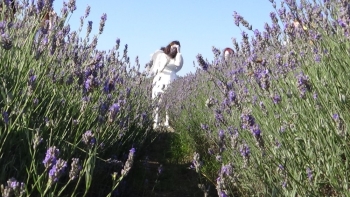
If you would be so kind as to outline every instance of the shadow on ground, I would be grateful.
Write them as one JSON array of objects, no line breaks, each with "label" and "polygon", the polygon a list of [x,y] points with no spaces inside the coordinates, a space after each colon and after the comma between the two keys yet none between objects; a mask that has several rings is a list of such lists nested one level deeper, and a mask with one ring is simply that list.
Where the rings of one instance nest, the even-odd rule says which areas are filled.
[{"label": "shadow on ground", "polygon": [[[199,181],[199,176],[193,169],[189,169],[191,163],[190,159],[179,161],[172,161],[172,157],[171,146],[172,140],[177,134],[173,132],[165,130],[160,130],[156,136],[147,140],[147,145],[144,150],[139,150],[139,154],[130,173],[127,178],[122,184],[120,190],[119,195],[115,196],[142,197],[200,197],[204,197],[204,192],[198,188]],[[208,196],[213,197],[217,196],[215,186],[212,185]]]}]

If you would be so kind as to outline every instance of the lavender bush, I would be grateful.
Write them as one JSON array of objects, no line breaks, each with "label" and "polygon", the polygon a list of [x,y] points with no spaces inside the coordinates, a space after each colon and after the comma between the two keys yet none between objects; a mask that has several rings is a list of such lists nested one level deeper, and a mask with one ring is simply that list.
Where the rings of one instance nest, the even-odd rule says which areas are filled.
[{"label": "lavender bush", "polygon": [[0,71],[0,109],[1,113],[0,124],[0,167],[1,165],[0,182],[4,184],[1,191],[3,196],[41,196],[54,195],[105,196],[116,189],[119,183],[128,173],[132,166],[135,152],[142,147],[144,140],[150,132],[152,106],[150,100],[149,85],[139,69],[139,63],[132,64],[129,59],[127,45],[120,51],[121,40],[117,39],[115,47],[108,51],[97,50],[98,37],[102,34],[108,17],[104,13],[100,19],[100,26],[97,35],[92,36],[91,21],[88,21],[86,35],[81,35],[90,11],[90,6],[86,10],[85,16],[81,16],[81,26],[77,31],[70,30],[68,17],[77,9],[74,0],[64,3],[60,14],[52,11],[52,1],[37,1],[15,1],[15,9],[6,1],[2,1],[0,24],[0,60],[1,64]]},{"label": "lavender bush", "polygon": [[214,60],[210,63],[199,54],[196,59],[201,69],[194,74],[190,74],[174,82],[171,86],[172,90],[166,94],[168,108],[174,129],[180,133],[180,138],[187,143],[189,149],[200,154],[203,164],[199,172],[202,177],[206,177],[215,185],[219,196],[330,196],[349,195],[348,159],[349,155],[348,137],[349,107],[349,54],[350,6],[348,2],[343,0],[317,2],[302,0],[284,0],[278,6],[274,0],[270,0],[276,12],[270,13],[271,23],[266,23],[263,30],[253,29],[252,25],[235,11],[233,17],[236,26],[242,27],[242,38],[240,43],[233,39],[234,54],[228,60],[224,60],[219,49],[213,48]]}]

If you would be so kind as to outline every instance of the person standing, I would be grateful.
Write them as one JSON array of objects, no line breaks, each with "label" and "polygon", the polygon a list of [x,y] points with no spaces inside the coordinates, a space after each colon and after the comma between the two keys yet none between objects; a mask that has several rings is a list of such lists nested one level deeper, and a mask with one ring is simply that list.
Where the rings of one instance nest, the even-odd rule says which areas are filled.
[{"label": "person standing", "polygon": [[[169,84],[177,78],[176,73],[182,68],[183,64],[183,59],[182,55],[180,51],[180,41],[173,41],[165,47],[162,46],[160,54],[159,51],[153,61],[153,65],[150,72],[154,75],[153,81],[152,94],[152,99],[157,101],[157,106],[162,101],[162,95],[167,88]],[[156,129],[160,126],[159,116],[159,106],[155,107],[154,114],[154,121],[153,128]],[[164,121],[164,126],[169,127],[169,117],[166,111],[165,123]]]}]

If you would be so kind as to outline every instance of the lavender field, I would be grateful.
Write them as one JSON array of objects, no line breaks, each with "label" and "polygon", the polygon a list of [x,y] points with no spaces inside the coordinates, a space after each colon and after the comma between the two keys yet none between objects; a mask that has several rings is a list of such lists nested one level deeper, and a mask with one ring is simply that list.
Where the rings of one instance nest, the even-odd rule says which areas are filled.
[{"label": "lavender field", "polygon": [[[233,53],[228,59],[224,59],[221,49],[212,48],[214,60],[209,62],[199,53],[197,57],[198,71],[179,78],[170,85],[159,107],[168,111],[174,132],[168,145],[171,152],[170,161],[188,165],[196,174],[195,181],[204,196],[221,196],[350,196],[349,158],[350,154],[348,129],[350,104],[349,100],[350,74],[350,4],[345,0],[301,1],[285,0],[277,6],[274,0],[269,0],[276,11],[269,14],[272,21],[266,21],[264,29],[256,29],[238,13],[233,11],[233,22],[241,29],[242,37],[232,40]],[[91,9],[87,7],[78,30],[71,30],[69,24],[70,15],[76,10],[75,0],[71,0],[63,6],[60,13],[51,12],[52,1],[45,0],[12,2],[7,0],[2,2],[0,22],[0,113],[0,175],[1,195],[6,197],[19,196],[127,196],[126,185],[139,177],[133,171],[147,156],[143,150],[161,133],[152,129],[152,112],[156,105],[151,99],[152,79],[142,70],[137,57],[135,62],[128,57],[128,45],[116,38],[114,48],[107,51],[97,49],[98,38],[103,35],[107,14],[101,15],[98,34],[92,36],[92,22],[85,20]]]}]

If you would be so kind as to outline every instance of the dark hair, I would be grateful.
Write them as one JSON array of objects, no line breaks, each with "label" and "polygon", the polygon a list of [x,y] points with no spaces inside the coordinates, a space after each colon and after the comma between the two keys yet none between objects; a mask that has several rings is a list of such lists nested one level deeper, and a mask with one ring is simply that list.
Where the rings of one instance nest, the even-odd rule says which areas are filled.
[{"label": "dark hair", "polygon": [[228,53],[232,55],[233,53],[234,55],[234,53],[233,49],[232,49],[228,47],[223,50],[223,54],[225,54],[226,51],[230,52]]},{"label": "dark hair", "polygon": [[165,54],[166,54],[171,58],[175,58],[176,54],[177,56],[178,51],[175,49],[171,49],[171,46],[176,45],[177,45],[181,46],[179,41],[175,40],[176,41],[173,41],[170,43],[165,47],[161,47],[160,51],[161,50],[163,50]]}]

